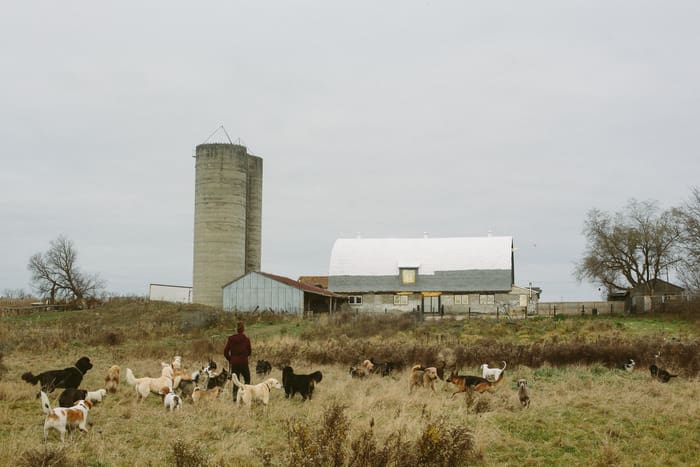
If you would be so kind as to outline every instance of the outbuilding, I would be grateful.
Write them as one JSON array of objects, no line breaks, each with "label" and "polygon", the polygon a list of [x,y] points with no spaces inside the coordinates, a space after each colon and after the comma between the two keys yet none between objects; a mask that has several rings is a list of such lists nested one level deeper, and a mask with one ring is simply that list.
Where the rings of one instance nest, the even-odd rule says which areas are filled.
[{"label": "outbuilding", "polygon": [[223,288],[223,310],[244,312],[259,311],[269,311],[282,313],[301,314],[308,311],[316,313],[333,311],[337,304],[337,296],[329,290],[303,283],[287,277],[261,272],[250,272],[227,284]]},{"label": "outbuilding", "polygon": [[149,288],[149,300],[154,301],[162,301],[178,303],[192,303],[192,286],[182,286],[150,283]]}]

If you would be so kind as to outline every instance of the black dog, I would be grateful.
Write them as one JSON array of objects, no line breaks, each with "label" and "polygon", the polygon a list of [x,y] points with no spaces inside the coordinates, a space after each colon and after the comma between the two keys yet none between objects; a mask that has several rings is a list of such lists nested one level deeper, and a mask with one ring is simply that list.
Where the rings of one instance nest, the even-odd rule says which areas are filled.
[{"label": "black dog", "polygon": [[658,368],[656,365],[652,364],[649,368],[652,377],[656,378],[662,382],[665,383],[669,382],[671,378],[679,376],[677,375],[670,374],[667,370]]},{"label": "black dog", "polygon": [[81,357],[73,367],[69,367],[61,370],[54,370],[46,371],[35,376],[30,372],[26,372],[20,377],[25,381],[33,385],[40,381],[41,385],[41,390],[47,393],[51,393],[55,388],[78,388],[82,380],[85,373],[93,367],[88,357]]},{"label": "black dog", "polygon": [[380,374],[382,376],[389,376],[393,372],[394,368],[394,364],[388,361],[386,362],[378,362],[371,358],[370,357],[370,361],[373,365],[372,372]]},{"label": "black dog", "polygon": [[289,398],[294,396],[298,392],[302,395],[302,400],[311,399],[315,386],[318,383],[322,380],[322,373],[318,371],[305,375],[300,375],[294,374],[292,367],[288,366],[283,369],[282,376],[282,382],[285,392],[285,397]]},{"label": "black dog", "polygon": [[223,387],[230,378],[230,373],[226,369],[222,369],[222,371],[215,375],[210,375],[205,384],[205,389],[211,389],[218,386]]},{"label": "black dog", "polygon": [[82,389],[68,388],[63,391],[59,397],[59,406],[68,408],[74,406],[76,402],[80,400],[84,400],[86,396],[88,391]]},{"label": "black dog", "polygon": [[272,367],[269,361],[265,360],[258,360],[256,364],[256,374],[259,375],[265,375],[269,374],[272,370]]}]

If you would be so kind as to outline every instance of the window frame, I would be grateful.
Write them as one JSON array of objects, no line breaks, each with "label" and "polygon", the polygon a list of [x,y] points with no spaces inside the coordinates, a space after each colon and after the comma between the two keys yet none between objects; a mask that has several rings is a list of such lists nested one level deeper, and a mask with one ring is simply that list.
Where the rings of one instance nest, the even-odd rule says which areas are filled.
[{"label": "window frame", "polygon": [[394,295],[394,305],[397,306],[407,306],[408,304],[408,295],[402,294],[398,294]]},{"label": "window frame", "polygon": [[[415,284],[417,282],[418,272],[418,268],[410,267],[400,267],[399,270],[399,277],[402,284],[407,285]],[[412,280],[408,281],[406,278],[405,273],[412,273]]]},{"label": "window frame", "polygon": [[362,295],[352,295],[348,296],[348,304],[354,306],[359,306],[363,304],[363,299]]}]

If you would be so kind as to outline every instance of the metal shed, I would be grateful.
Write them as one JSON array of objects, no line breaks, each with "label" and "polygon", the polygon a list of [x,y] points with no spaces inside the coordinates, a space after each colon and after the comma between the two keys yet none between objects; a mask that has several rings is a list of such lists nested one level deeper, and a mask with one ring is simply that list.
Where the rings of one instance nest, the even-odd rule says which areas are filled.
[{"label": "metal shed", "polygon": [[270,311],[284,313],[300,314],[306,311],[319,312],[329,312],[335,310],[337,296],[331,291],[310,285],[282,276],[261,272],[251,272],[223,286],[223,310],[244,312],[257,311]]}]

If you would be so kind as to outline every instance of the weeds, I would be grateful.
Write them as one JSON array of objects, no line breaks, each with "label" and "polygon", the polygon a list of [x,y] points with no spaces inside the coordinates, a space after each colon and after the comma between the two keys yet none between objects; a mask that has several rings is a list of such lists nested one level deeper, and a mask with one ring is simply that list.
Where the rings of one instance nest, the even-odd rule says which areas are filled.
[{"label": "weeds", "polygon": [[17,466],[36,467],[69,467],[75,465],[68,457],[64,447],[53,447],[45,445],[41,448],[33,449],[25,452],[21,455]]},{"label": "weeds", "polygon": [[173,444],[172,447],[171,459],[172,463],[178,467],[204,467],[210,465],[210,459],[205,446],[197,444],[188,443],[178,438]]}]

